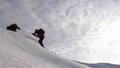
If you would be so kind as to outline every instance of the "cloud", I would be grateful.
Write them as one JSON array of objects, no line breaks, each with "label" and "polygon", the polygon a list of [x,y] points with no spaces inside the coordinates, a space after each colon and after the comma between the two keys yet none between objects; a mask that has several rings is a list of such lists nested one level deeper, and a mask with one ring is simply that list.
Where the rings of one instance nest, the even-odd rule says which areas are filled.
[{"label": "cloud", "polygon": [[[3,0],[1,1],[2,5],[1,3],[2,8],[0,8],[0,12],[2,12],[0,14],[3,14],[0,16],[1,24],[2,24],[1,27],[5,28],[5,26],[10,24],[14,22],[18,24],[19,26],[20,24],[20,27],[24,29],[24,28],[28,30],[30,27],[33,28],[30,26],[36,24],[33,22],[37,22],[35,16],[34,18],[34,13],[32,13],[31,6],[28,0],[22,0],[18,1],[14,0]],[[25,27],[28,26],[27,28]]]},{"label": "cloud", "polygon": [[[112,47],[107,49],[108,45],[109,47],[108,43],[115,43],[114,40],[116,41],[119,42],[119,38],[117,39],[115,39],[118,35],[114,36],[111,32],[114,32],[115,29],[111,30],[110,29],[114,28],[116,27],[109,28],[113,25],[112,24],[119,22],[120,14],[119,10],[120,2],[117,0],[110,0],[112,1],[106,0],[99,0],[101,1],[95,0],[0,0],[0,27],[4,28],[8,25],[14,22],[18,24],[21,28],[27,31],[31,32],[35,29],[37,28],[41,28],[45,29],[45,39],[44,44],[49,48],[51,48],[63,55],[67,56],[68,57],[70,56],[74,58],[72,59],[80,60],[88,62],[92,62],[104,61],[104,59],[106,59],[105,62],[109,61],[111,62],[113,60],[107,60],[107,57],[112,54],[117,54],[113,52],[111,53],[106,53],[109,52],[112,48]],[[110,37],[112,37],[111,36],[116,37],[113,39],[115,40],[107,38]],[[109,32],[105,32],[108,30],[110,30],[110,31],[110,33]],[[107,37],[108,33],[110,34],[112,35],[109,36],[108,35]],[[116,43],[118,48],[118,44],[120,43]],[[95,60],[97,61],[93,61],[93,58]],[[96,60],[99,58],[101,60]],[[109,41],[104,41],[104,40],[108,40]],[[115,32],[116,34],[118,31]],[[115,49],[114,47],[113,51]]]}]

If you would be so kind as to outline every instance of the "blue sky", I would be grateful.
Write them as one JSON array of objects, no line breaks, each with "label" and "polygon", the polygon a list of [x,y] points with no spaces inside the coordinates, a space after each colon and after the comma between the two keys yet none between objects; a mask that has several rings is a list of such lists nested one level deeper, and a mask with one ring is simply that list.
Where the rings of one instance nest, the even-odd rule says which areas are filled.
[{"label": "blue sky", "polygon": [[[47,47],[56,51],[61,55],[67,57],[77,60],[85,62],[106,62],[117,63],[120,61],[119,56],[120,58],[120,53],[119,49],[120,39],[119,34],[120,36],[120,31],[118,30],[120,25],[119,26],[120,19],[119,21],[120,15],[120,9],[119,0],[71,0],[0,0],[0,27],[5,29],[7,25],[9,25],[14,22],[18,24],[22,29],[27,31],[32,32],[37,28],[43,28],[46,32],[46,37],[44,41],[44,43]],[[111,55],[116,55],[112,58]],[[118,59],[115,60],[115,58],[118,58]]]}]

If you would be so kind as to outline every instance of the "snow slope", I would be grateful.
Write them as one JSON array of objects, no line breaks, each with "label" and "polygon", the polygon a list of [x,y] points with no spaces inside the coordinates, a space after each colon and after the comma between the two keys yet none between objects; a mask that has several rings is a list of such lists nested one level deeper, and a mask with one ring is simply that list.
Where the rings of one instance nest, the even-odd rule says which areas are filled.
[{"label": "snow slope", "polygon": [[76,63],[72,61],[65,59],[62,58],[55,54],[50,52],[49,50],[48,52],[48,49],[43,48],[36,42],[32,36],[33,35],[27,35],[26,33],[14,32],[2,29],[0,29],[0,68],[90,68],[87,66],[82,64]]},{"label": "snow slope", "polygon": [[107,63],[99,63],[97,64],[85,64],[92,68],[120,68],[120,65],[115,64],[117,65],[113,64]]},{"label": "snow slope", "polygon": [[93,64],[87,63],[82,63],[78,61],[75,61],[75,62],[86,65],[92,68],[120,68],[120,65],[108,63],[97,63],[95,64],[91,63]]}]

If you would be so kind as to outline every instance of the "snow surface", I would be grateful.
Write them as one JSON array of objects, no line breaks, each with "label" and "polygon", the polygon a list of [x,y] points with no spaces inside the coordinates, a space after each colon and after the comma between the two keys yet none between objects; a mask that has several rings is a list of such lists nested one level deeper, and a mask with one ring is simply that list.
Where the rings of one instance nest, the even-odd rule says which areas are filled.
[{"label": "snow surface", "polygon": [[78,61],[75,61],[75,62],[86,65],[92,68],[120,68],[120,65],[108,63],[98,63],[94,64],[88,63],[82,63]]},{"label": "snow surface", "polygon": [[47,49],[42,47],[38,44],[36,39],[31,35],[23,32],[15,32],[2,29],[0,29],[0,68],[89,68],[88,66],[74,62],[60,57],[60,56],[56,54],[51,52]]},{"label": "snow surface", "polygon": [[100,63],[96,64],[85,64],[92,68],[120,68],[120,65],[107,63]]}]

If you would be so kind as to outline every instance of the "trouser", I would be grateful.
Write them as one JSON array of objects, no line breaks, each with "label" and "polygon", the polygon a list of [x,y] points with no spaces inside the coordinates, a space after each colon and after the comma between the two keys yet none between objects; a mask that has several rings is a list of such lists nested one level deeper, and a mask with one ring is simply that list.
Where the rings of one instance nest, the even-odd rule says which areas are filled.
[{"label": "trouser", "polygon": [[44,47],[43,42],[44,37],[42,38],[40,38],[38,42],[39,42],[42,47]]}]

